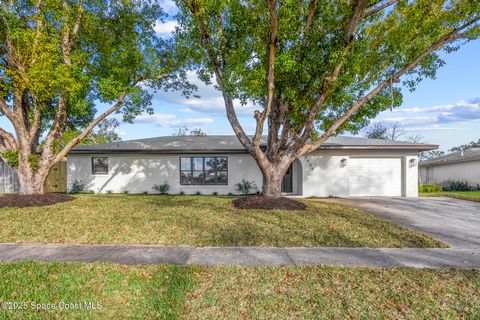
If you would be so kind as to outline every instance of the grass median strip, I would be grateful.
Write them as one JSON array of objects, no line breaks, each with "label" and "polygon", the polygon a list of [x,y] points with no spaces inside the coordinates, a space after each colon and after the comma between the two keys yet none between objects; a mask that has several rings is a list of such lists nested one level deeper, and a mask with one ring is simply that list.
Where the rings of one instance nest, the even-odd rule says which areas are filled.
[{"label": "grass median strip", "polygon": [[421,193],[420,195],[424,197],[448,197],[460,199],[473,201],[480,202],[480,191],[451,191],[447,192],[445,191],[441,191],[443,192],[425,193]]},{"label": "grass median strip", "polygon": [[316,200],[304,200],[308,208],[302,211],[262,210],[240,210],[232,207],[232,197],[207,196],[111,195],[77,195],[74,201],[38,208],[0,208],[0,242],[34,242],[98,244],[109,243],[209,246],[315,246],[350,247],[444,247],[445,245],[426,235],[400,227],[355,208],[339,204],[323,202]]},{"label": "grass median strip", "polygon": [[[15,318],[38,319],[52,318],[67,319],[115,319],[126,318],[149,319],[299,319],[321,318],[326,319],[478,319],[480,315],[480,270],[375,269],[336,267],[231,267],[125,266],[121,265],[22,262],[18,263],[0,263],[0,301],[5,302],[30,302],[27,310],[0,310],[0,318]],[[31,301],[38,305],[57,304],[62,301],[68,304],[83,302],[100,303],[101,307],[94,310],[78,309],[67,309],[35,310],[31,305]]]}]

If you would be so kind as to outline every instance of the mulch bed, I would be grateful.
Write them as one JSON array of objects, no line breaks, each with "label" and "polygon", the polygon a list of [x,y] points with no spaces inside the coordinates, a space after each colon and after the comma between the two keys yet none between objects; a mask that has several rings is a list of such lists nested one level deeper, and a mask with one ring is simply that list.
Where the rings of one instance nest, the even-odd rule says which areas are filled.
[{"label": "mulch bed", "polygon": [[236,208],[241,209],[253,209],[276,210],[305,210],[307,206],[303,203],[289,198],[282,197],[278,198],[270,198],[259,196],[246,196],[234,200],[232,205]]},{"label": "mulch bed", "polygon": [[66,195],[53,193],[47,193],[42,195],[29,195],[11,194],[0,197],[0,208],[7,207],[20,207],[18,208],[27,207],[38,207],[52,205],[57,203],[71,201],[75,199],[74,197]]}]

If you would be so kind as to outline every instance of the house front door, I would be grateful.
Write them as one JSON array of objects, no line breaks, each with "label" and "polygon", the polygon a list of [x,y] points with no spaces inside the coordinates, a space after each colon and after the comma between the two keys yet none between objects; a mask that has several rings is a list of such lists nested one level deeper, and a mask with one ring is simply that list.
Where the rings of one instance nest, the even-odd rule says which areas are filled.
[{"label": "house front door", "polygon": [[284,193],[292,193],[293,191],[293,176],[292,163],[287,170],[283,178],[281,191]]}]

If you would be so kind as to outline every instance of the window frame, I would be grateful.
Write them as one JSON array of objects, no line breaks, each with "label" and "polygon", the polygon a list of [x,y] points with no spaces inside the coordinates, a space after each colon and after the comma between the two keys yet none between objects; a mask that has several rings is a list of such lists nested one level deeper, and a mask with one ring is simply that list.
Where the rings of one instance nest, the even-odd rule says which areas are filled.
[{"label": "window frame", "polygon": [[[96,157],[91,157],[92,175],[108,175],[109,173],[109,157],[107,156],[94,156]],[[96,172],[95,169],[94,159],[99,159],[97,158],[102,158],[106,159],[106,172]]]},{"label": "window frame", "polygon": [[[228,163],[229,161],[228,156],[197,156],[194,155],[190,156],[179,156],[179,181],[180,185],[187,186],[228,186],[228,175],[229,177],[228,168]],[[214,173],[214,183],[207,183],[206,180],[208,171],[206,168],[205,159],[209,158],[224,158],[226,162],[226,170],[218,170],[218,168],[215,168]],[[200,172],[194,166],[194,159],[202,158],[202,183],[194,183],[193,179],[194,175],[194,172]],[[190,161],[189,169],[182,170],[182,159],[189,159]],[[219,172],[226,172],[226,181],[219,183],[218,179],[219,175]],[[187,173],[187,179],[191,183],[186,183],[182,181],[182,175],[184,172]]]}]

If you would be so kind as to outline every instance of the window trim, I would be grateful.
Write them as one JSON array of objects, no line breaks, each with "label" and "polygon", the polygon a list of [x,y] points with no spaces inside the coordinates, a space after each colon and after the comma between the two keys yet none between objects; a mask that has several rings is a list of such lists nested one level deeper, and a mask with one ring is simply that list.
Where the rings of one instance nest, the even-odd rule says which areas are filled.
[{"label": "window trim", "polygon": [[[183,186],[228,186],[229,182],[229,174],[228,165],[229,161],[228,156],[219,156],[215,155],[209,156],[210,155],[202,156],[198,156],[193,155],[189,156],[179,156],[179,184]],[[215,183],[209,184],[206,183],[207,169],[206,171],[205,160],[207,158],[226,158],[226,170],[215,170]],[[202,163],[203,183],[182,183],[182,172],[188,172],[193,179],[193,172],[201,170],[194,170],[193,161],[194,158],[202,158]],[[182,159],[190,159],[190,170],[182,170]],[[218,172],[226,172],[226,183],[218,183]]]},{"label": "window trim", "polygon": [[[108,175],[109,173],[109,157],[107,156],[94,156],[96,157],[91,157],[92,175]],[[105,158],[106,160],[106,165],[107,169],[106,172],[95,172],[94,158],[95,159],[97,158]]]}]

